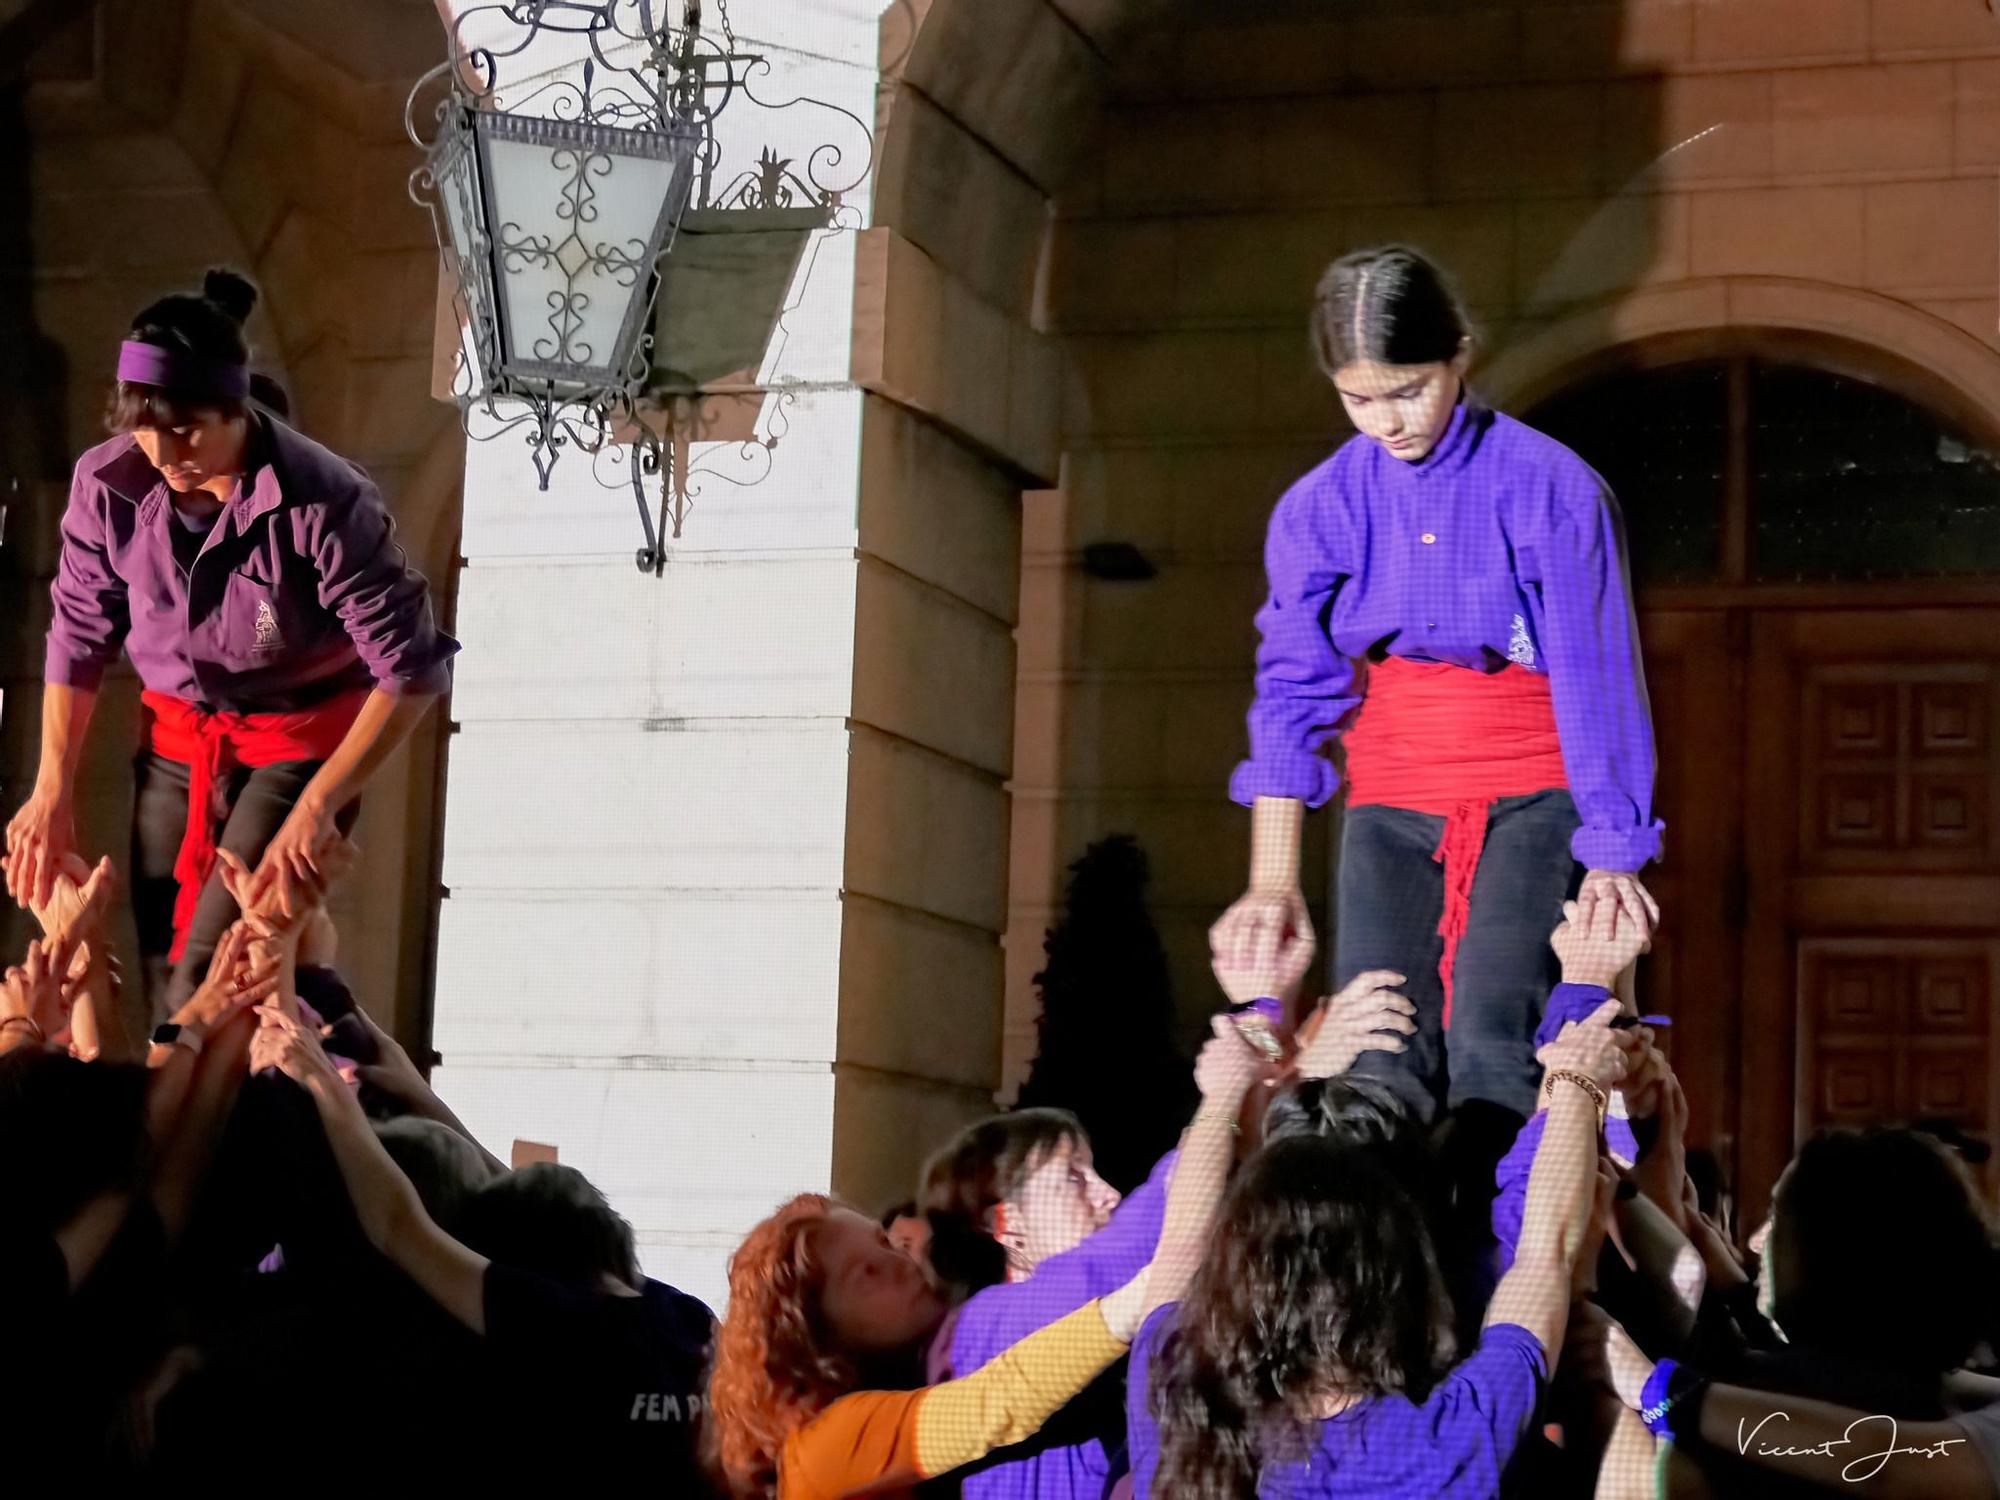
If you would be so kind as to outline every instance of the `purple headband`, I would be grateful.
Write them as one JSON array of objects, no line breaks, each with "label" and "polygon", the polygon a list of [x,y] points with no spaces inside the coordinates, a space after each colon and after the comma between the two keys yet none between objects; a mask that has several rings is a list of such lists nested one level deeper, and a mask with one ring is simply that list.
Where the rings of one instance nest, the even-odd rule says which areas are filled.
[{"label": "purple headband", "polygon": [[117,380],[161,388],[173,395],[189,399],[243,400],[251,390],[248,365],[208,361],[195,355],[136,340],[122,342],[117,369]]}]

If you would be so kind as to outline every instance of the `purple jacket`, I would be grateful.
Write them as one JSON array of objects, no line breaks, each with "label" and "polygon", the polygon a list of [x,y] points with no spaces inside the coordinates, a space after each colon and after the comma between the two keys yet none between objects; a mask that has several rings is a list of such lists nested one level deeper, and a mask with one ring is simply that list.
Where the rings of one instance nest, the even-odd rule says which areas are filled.
[{"label": "purple jacket", "polygon": [[393,693],[442,693],[458,643],[433,624],[424,578],[409,566],[379,493],[363,471],[274,418],[258,417],[255,466],[238,495],[226,505],[187,572],[177,563],[170,529],[177,525],[167,484],[127,434],[88,450],[77,463],[65,517],[44,672],[46,682],[94,690],[123,644],[145,688],[223,711],[286,712],[307,708],[346,690],[372,684]]},{"label": "purple jacket", "polygon": [[1324,750],[1362,700],[1351,661],[1379,647],[1397,656],[1487,670],[1513,662],[1549,676],[1567,776],[1581,820],[1571,851],[1588,868],[1635,871],[1659,855],[1662,825],[1652,817],[1654,748],[1616,504],[1601,479],[1566,447],[1522,424],[1468,400],[1460,404],[1436,449],[1419,464],[1407,464],[1358,435],[1291,487],[1273,512],[1265,551],[1270,594],[1259,612],[1256,695],[1249,717],[1250,757],[1234,771],[1230,795],[1246,806],[1262,795],[1324,805],[1340,781]]},{"label": "purple jacket", "polygon": [[[1106,1226],[1070,1251],[1046,1261],[1027,1281],[994,1286],[978,1293],[953,1314],[947,1361],[933,1360],[932,1382],[974,1371],[1017,1342],[1089,1302],[1119,1289],[1152,1260],[1162,1228],[1166,1195],[1178,1153],[1174,1151],[1159,1161],[1148,1180],[1120,1205]],[[1053,1445],[964,1476],[960,1484],[963,1500],[1102,1500],[1111,1482],[1124,1472],[1123,1454],[1109,1455],[1099,1440]]]}]

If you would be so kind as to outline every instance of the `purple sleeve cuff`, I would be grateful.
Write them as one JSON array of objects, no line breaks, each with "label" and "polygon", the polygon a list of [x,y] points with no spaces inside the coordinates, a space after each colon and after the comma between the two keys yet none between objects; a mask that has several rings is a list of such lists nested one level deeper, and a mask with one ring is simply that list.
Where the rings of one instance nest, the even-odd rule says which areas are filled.
[{"label": "purple sleeve cuff", "polygon": [[1332,763],[1322,755],[1301,754],[1281,761],[1245,760],[1236,767],[1230,782],[1230,798],[1240,806],[1251,807],[1259,797],[1296,800],[1315,810],[1328,802],[1340,785],[1340,778]]},{"label": "purple sleeve cuff", "polygon": [[[448,657],[412,676],[404,677],[396,676],[376,677],[374,687],[378,690],[394,696],[441,696],[449,690],[451,683],[450,661]],[[439,632],[436,636],[440,642],[448,642],[454,652],[458,649],[457,642]]]},{"label": "purple sleeve cuff", "polygon": [[107,663],[86,655],[79,655],[57,639],[52,631],[46,647],[43,681],[48,684],[66,686],[86,691],[97,691],[107,670]]},{"label": "purple sleeve cuff", "polygon": [[1545,1005],[1542,1020],[1535,1034],[1534,1043],[1536,1050],[1555,1040],[1563,1025],[1571,1021],[1582,1022],[1611,996],[1611,991],[1601,985],[1560,983],[1552,991]]},{"label": "purple sleeve cuff", "polygon": [[1661,856],[1664,824],[1656,819],[1649,825],[1623,829],[1578,828],[1572,839],[1572,855],[1586,869],[1634,873]]}]

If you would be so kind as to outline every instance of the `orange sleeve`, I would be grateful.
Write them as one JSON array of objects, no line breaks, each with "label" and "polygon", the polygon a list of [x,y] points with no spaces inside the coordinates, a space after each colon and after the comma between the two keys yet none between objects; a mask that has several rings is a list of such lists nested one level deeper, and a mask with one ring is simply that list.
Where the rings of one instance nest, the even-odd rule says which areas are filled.
[{"label": "orange sleeve", "polygon": [[917,1412],[929,1388],[904,1392],[867,1390],[841,1398],[786,1441],[779,1465],[779,1500],[819,1500],[888,1487],[913,1485],[927,1476],[919,1468],[916,1451]]},{"label": "orange sleeve", "polygon": [[1125,1344],[1107,1328],[1099,1301],[1092,1302],[1014,1345],[970,1375],[940,1385],[907,1392],[860,1391],[835,1402],[787,1441],[779,1465],[779,1500],[826,1500],[906,1486],[950,1471],[1033,1435],[1052,1414],[1125,1352]]}]

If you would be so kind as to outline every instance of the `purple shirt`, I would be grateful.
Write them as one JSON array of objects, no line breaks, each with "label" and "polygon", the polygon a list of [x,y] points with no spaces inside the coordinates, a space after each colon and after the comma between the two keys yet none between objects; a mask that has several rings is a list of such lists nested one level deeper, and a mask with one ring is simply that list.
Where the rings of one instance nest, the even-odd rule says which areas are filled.
[{"label": "purple shirt", "polygon": [[[1162,1228],[1165,1198],[1178,1152],[1163,1157],[1146,1182],[1122,1202],[1106,1226],[1073,1249],[1042,1264],[1028,1280],[984,1289],[958,1309],[947,1334],[949,1359],[932,1361],[932,1383],[976,1370],[1015,1343],[1091,1301],[1120,1289],[1152,1260]],[[1122,1454],[1108,1454],[1102,1441],[1051,1444],[1025,1456],[965,1475],[960,1484],[964,1500],[1103,1500],[1108,1484],[1123,1471]]]},{"label": "purple shirt", "polygon": [[[1256,1486],[1260,1500],[1342,1497],[1346,1500],[1471,1500],[1498,1495],[1503,1473],[1530,1426],[1548,1373],[1547,1357],[1537,1338],[1519,1325],[1488,1325],[1472,1353],[1452,1369],[1421,1404],[1399,1395],[1374,1397],[1315,1424],[1305,1459],[1264,1465]],[[1133,1347],[1128,1399],[1129,1443],[1135,1500],[1151,1500],[1160,1457],[1160,1435],[1150,1407],[1155,1358],[1177,1315],[1178,1304],[1167,1304],[1149,1318]]]},{"label": "purple shirt", "polygon": [[286,712],[307,708],[347,690],[371,684],[399,695],[443,692],[458,642],[434,628],[425,581],[407,562],[379,493],[363,471],[281,422],[260,415],[252,432],[254,467],[218,517],[186,572],[176,559],[170,489],[128,433],[96,446],[78,460],[64,520],[44,672],[45,682],[95,690],[122,644],[145,688],[221,711]]},{"label": "purple shirt", "polygon": [[1378,648],[1397,656],[1490,671],[1511,662],[1549,676],[1566,774],[1581,820],[1571,851],[1588,868],[1634,871],[1659,855],[1662,825],[1651,816],[1655,758],[1617,507],[1602,480],[1567,447],[1469,399],[1459,405],[1433,453],[1410,465],[1359,434],[1290,488],[1273,513],[1265,552],[1270,594],[1258,615],[1256,697],[1249,715],[1250,755],[1232,775],[1231,796],[1247,807],[1259,796],[1296,799],[1318,808],[1336,792],[1340,778],[1323,752],[1362,700],[1351,661]]}]

